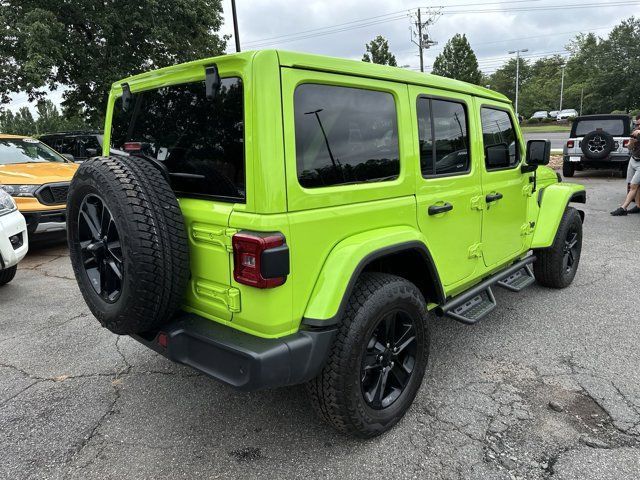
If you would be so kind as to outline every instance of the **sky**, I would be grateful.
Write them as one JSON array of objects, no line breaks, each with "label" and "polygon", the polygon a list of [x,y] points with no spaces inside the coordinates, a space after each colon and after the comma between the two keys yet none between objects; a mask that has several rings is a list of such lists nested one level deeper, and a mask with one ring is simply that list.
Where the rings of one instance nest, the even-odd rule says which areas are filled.
[{"label": "sky", "polygon": [[[611,28],[640,8],[640,1],[599,0],[570,0],[562,2],[557,0],[454,0],[445,2],[437,0],[421,3],[417,0],[309,0],[296,2],[289,0],[236,0],[242,50],[274,48],[315,53],[360,60],[365,50],[365,44],[378,35],[386,37],[399,65],[418,71],[419,63],[417,48],[411,41],[411,28],[418,7],[422,7],[423,16],[430,10],[437,20],[428,29],[430,38],[439,43],[425,52],[425,65],[427,73],[449,38],[456,33],[465,33],[478,58],[481,70],[489,75],[509,58],[509,50],[529,49],[522,57],[531,60],[554,54],[566,55],[565,45],[579,32],[592,32],[605,38]],[[225,21],[221,33],[232,34],[231,0],[223,0]],[[13,110],[29,104],[24,94],[16,94],[8,107]],[[60,102],[62,91],[51,93],[50,98],[56,103]],[[228,44],[228,53],[235,51],[233,37]]]}]

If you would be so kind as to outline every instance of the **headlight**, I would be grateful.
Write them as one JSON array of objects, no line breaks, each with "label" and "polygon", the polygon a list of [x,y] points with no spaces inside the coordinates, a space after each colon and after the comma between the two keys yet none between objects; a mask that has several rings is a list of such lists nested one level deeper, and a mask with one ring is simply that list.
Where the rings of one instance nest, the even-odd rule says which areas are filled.
[{"label": "headlight", "polygon": [[35,192],[39,187],[41,185],[0,185],[0,189],[2,189],[10,195],[14,197],[33,197]]},{"label": "headlight", "polygon": [[0,188],[0,216],[10,213],[16,210],[17,207],[14,201],[9,194],[4,191],[4,190]]}]

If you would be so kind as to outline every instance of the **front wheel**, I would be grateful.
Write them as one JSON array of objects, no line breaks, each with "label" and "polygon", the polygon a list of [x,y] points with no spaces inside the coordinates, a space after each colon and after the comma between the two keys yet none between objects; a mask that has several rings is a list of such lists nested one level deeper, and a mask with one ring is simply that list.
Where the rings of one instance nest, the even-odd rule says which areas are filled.
[{"label": "front wheel", "polygon": [[10,282],[15,277],[17,270],[17,266],[15,266],[2,270],[0,270],[0,286],[2,286]]},{"label": "front wheel", "polygon": [[559,226],[553,243],[551,247],[535,251],[537,259],[534,265],[534,274],[538,283],[544,286],[554,288],[565,288],[571,284],[575,276],[579,264],[582,245],[582,221],[576,208],[567,207]]},{"label": "front wheel", "polygon": [[429,349],[426,302],[417,287],[403,278],[387,274],[365,272],[357,282],[351,295],[327,362],[319,376],[307,384],[312,404],[321,417],[338,430],[344,433],[364,438],[374,437],[392,428],[403,416],[411,405],[420,387],[427,364]]}]

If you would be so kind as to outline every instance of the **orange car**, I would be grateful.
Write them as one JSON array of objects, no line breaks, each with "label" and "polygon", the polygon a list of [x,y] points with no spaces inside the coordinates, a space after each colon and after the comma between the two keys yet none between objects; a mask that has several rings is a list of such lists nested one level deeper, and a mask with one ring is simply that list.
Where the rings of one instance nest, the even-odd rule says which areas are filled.
[{"label": "orange car", "polygon": [[19,209],[26,219],[29,234],[51,231],[62,230],[66,227],[65,206],[69,184],[79,166],[36,139],[22,136],[0,134],[0,187],[13,196]]}]

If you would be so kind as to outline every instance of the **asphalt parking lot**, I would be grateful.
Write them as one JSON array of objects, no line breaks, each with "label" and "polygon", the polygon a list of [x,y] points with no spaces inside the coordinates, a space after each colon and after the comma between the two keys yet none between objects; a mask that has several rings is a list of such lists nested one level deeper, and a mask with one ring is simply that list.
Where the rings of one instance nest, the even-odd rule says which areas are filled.
[{"label": "asphalt parking lot", "polygon": [[524,133],[525,141],[539,139],[547,139],[551,141],[551,148],[554,149],[561,150],[564,146],[566,142],[570,135],[568,132],[543,132],[541,133],[531,132]]},{"label": "asphalt parking lot", "polygon": [[476,327],[433,318],[431,363],[420,393],[406,418],[392,432],[371,441],[357,441],[337,434],[314,417],[301,387],[254,393],[239,393],[161,357],[127,337],[117,337],[104,330],[89,313],[76,287],[63,240],[52,238],[33,247],[13,282],[0,290],[0,478],[333,478],[510,479],[636,479],[640,477],[640,264],[640,216],[613,218],[607,213],[618,204],[625,190],[624,181],[604,172],[576,175],[588,188],[583,256],[574,284],[566,290],[554,291],[533,286],[519,294],[497,290],[498,308]]}]

